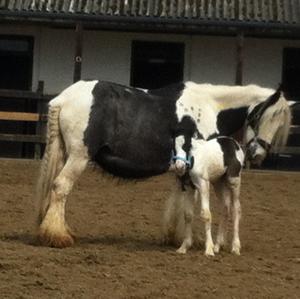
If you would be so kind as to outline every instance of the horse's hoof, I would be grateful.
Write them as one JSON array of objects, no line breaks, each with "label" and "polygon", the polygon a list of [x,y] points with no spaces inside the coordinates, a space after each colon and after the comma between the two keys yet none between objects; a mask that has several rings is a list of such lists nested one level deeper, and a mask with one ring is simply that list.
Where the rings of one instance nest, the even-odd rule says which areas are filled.
[{"label": "horse's hoof", "polygon": [[58,248],[64,248],[72,246],[74,243],[74,239],[71,235],[66,232],[65,234],[51,234],[48,232],[40,232],[38,236],[39,243],[43,246]]},{"label": "horse's hoof", "polygon": [[215,252],[213,253],[219,253],[220,249],[220,245],[218,244],[217,243],[214,247],[213,251]]},{"label": "horse's hoof", "polygon": [[209,245],[206,249],[204,255],[205,253],[205,256],[209,257],[210,256],[214,256],[214,247],[212,244],[210,247]]},{"label": "horse's hoof", "polygon": [[214,252],[212,251],[205,251],[205,254],[203,254],[207,257],[209,257],[214,256]]},{"label": "horse's hoof", "polygon": [[240,255],[240,248],[232,248],[232,251],[231,252],[236,255]]},{"label": "horse's hoof", "polygon": [[186,248],[181,248],[181,247],[175,251],[178,253],[181,254],[186,254],[187,250]]}]

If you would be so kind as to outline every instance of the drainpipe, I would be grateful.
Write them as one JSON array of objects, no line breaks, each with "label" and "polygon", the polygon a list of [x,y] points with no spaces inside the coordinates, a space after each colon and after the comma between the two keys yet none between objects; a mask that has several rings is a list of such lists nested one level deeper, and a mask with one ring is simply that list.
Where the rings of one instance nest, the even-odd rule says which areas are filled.
[{"label": "drainpipe", "polygon": [[75,51],[74,64],[73,81],[74,83],[80,80],[81,79],[81,75],[82,57],[82,47],[83,27],[81,22],[77,22],[79,23],[76,23],[76,27],[75,34],[76,34],[75,39]]},{"label": "drainpipe", "polygon": [[[244,32],[242,31],[237,34],[236,39],[236,68],[235,81],[235,85],[243,85],[243,80],[244,60]],[[241,143],[243,143],[243,137],[245,133],[246,126],[244,125],[241,129],[234,134],[234,138],[240,142]]]},{"label": "drainpipe", "polygon": [[239,32],[236,38],[236,67],[235,84],[238,85],[243,85],[243,78],[244,60],[244,34],[243,32]]}]

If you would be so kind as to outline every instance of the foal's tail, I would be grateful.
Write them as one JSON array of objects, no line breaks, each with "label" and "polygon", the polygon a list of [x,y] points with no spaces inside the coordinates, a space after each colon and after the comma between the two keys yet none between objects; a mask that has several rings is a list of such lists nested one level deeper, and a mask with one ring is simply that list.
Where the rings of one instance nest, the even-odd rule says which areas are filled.
[{"label": "foal's tail", "polygon": [[54,180],[62,168],[64,164],[65,158],[65,154],[64,146],[60,130],[59,122],[59,118],[61,107],[50,103],[49,108],[48,114],[47,135],[46,146],[41,166],[39,177],[37,184],[36,194],[39,211],[39,216],[38,221],[40,225],[47,211],[49,205],[51,192],[50,193]]}]

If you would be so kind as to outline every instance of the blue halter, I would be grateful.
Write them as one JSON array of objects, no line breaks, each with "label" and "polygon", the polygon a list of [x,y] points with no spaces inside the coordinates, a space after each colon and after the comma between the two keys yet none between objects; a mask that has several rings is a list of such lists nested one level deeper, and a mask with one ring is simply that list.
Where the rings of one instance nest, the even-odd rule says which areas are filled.
[{"label": "blue halter", "polygon": [[189,168],[192,166],[192,156],[188,156],[188,158],[186,159],[182,157],[178,156],[174,156],[172,152],[172,161],[180,160],[184,162]]}]

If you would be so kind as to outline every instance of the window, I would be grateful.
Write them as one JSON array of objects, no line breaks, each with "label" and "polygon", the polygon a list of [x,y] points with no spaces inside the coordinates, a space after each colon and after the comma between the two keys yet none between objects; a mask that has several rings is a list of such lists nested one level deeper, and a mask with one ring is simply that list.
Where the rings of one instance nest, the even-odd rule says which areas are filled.
[{"label": "window", "polygon": [[[0,89],[31,90],[32,79],[33,59],[33,38],[24,36],[16,36],[0,35]],[[5,157],[26,157],[28,158],[33,156],[34,144],[17,142],[0,141],[0,156]],[[24,99],[25,100],[9,98],[10,99],[2,98],[0,100],[0,111],[25,111],[32,112],[36,111],[35,103],[31,103],[30,100]],[[4,121],[0,121],[0,133],[11,134],[31,134],[35,129],[35,125],[27,122]]]},{"label": "window", "polygon": [[32,77],[33,51],[33,37],[11,36],[0,35],[0,66],[1,64],[0,73],[0,89],[16,89],[27,90],[31,89]]},{"label": "window", "polygon": [[131,71],[131,77],[130,84],[133,86],[150,89],[153,88],[159,88],[169,84],[179,82],[183,80],[184,54],[184,44],[182,43],[137,41],[133,41],[132,46]]},{"label": "window", "polygon": [[[283,52],[283,56],[282,81],[287,91],[288,95],[292,100],[296,101],[300,101],[300,48],[285,48]],[[298,107],[296,109],[292,109],[293,111],[293,124],[300,125],[300,111]],[[293,136],[289,139],[292,140]]]}]

